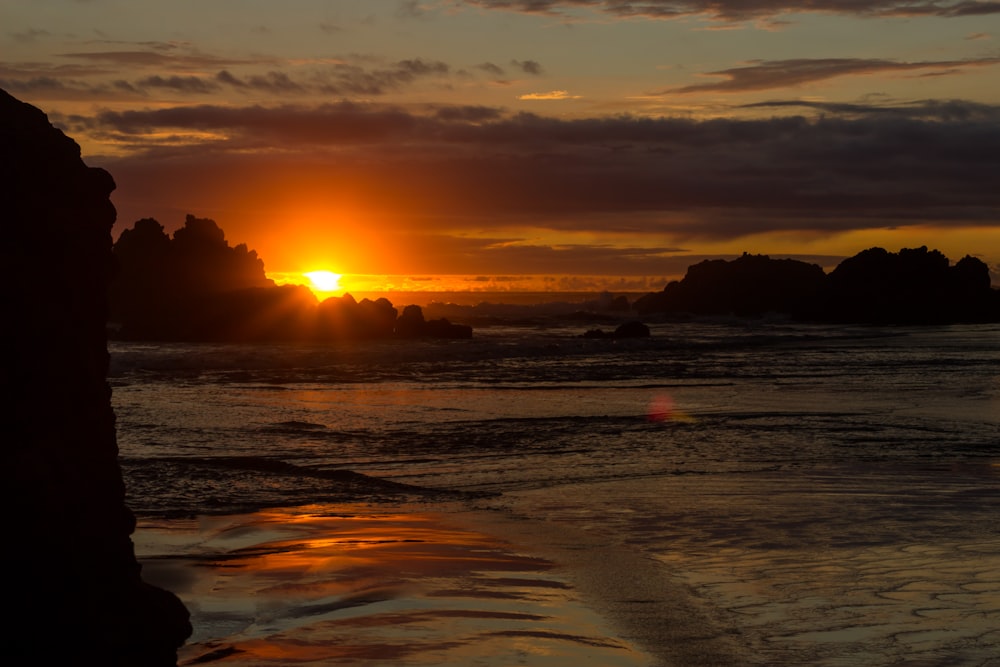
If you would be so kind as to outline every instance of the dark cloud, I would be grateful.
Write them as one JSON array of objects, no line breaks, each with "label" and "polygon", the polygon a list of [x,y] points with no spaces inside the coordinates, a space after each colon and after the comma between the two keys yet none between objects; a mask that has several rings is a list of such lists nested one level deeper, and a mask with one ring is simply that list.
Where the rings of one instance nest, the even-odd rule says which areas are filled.
[{"label": "dark cloud", "polygon": [[514,67],[527,74],[534,75],[540,75],[544,72],[542,65],[536,61],[532,60],[518,61],[520,60],[512,60],[511,63]]},{"label": "dark cloud", "polygon": [[505,75],[505,70],[501,67],[495,64],[490,62],[486,62],[476,66],[476,68],[481,70],[491,75],[499,77]]},{"label": "dark cloud", "polygon": [[130,180],[127,188],[148,189],[150,183],[167,184],[177,192],[155,195],[180,203],[202,191],[213,200],[225,181],[256,184],[251,194],[241,186],[241,206],[251,207],[248,197],[259,196],[261,206],[292,189],[333,192],[382,211],[400,224],[451,225],[456,219],[475,220],[497,229],[534,224],[562,230],[631,233],[665,232],[718,238],[775,230],[832,231],[917,224],[995,224],[1000,215],[1000,191],[995,184],[1000,168],[1000,109],[956,101],[886,109],[853,105],[846,109],[812,107],[827,114],[816,119],[798,116],[753,120],[704,120],[623,117],[568,120],[470,107],[421,113],[380,105],[337,104],[320,107],[230,108],[207,106],[125,112],[105,112],[95,118],[70,119],[80,132],[102,133],[126,145],[140,146],[153,135],[226,137],[163,148],[150,143],[147,150],[102,165]]},{"label": "dark cloud", "polygon": [[989,66],[1000,64],[1000,58],[988,58],[968,60],[905,62],[879,59],[836,58],[821,59],[795,59],[772,61],[758,61],[745,66],[710,72],[712,76],[721,77],[725,80],[691,85],[662,91],[658,94],[681,94],[711,91],[722,92],[740,92],[789,87],[842,76],[915,71],[927,73],[958,73],[967,68]]},{"label": "dark cloud", "polygon": [[[272,70],[262,73],[242,74],[228,68],[201,75],[166,73],[175,69],[184,70],[197,69],[204,64],[216,65],[228,61],[198,57],[198,67],[186,57],[145,51],[122,51],[85,54],[66,54],[95,64],[54,66],[29,63],[0,63],[0,81],[5,89],[21,93],[33,91],[65,91],[75,97],[99,97],[109,93],[143,95],[154,89],[195,94],[213,94],[225,86],[246,93],[273,96],[320,94],[342,97],[359,96],[377,96],[396,91],[421,80],[450,76],[450,65],[440,61],[415,58],[382,65],[360,64],[341,62],[320,66],[294,76],[281,70]],[[118,65],[138,60],[146,67],[164,71],[129,82],[106,79],[120,71]],[[242,66],[245,61],[232,61]]]},{"label": "dark cloud", "polygon": [[382,95],[399,89],[420,79],[447,76],[451,70],[446,63],[439,61],[427,61],[418,58],[402,60],[387,66],[368,69],[356,64],[348,63],[338,63],[325,68],[316,74],[316,91],[331,95]]},{"label": "dark cloud", "polygon": [[216,75],[216,80],[221,83],[226,84],[238,89],[275,94],[290,93],[308,93],[309,87],[295,81],[284,72],[273,71],[260,75],[254,75],[244,78],[237,77],[225,69]]},{"label": "dark cloud", "polygon": [[794,107],[813,110],[824,113],[836,114],[843,117],[886,116],[894,116],[904,118],[923,118],[951,123],[972,122],[989,122],[1000,123],[1000,107],[958,100],[926,100],[915,103],[905,103],[877,106],[855,103],[842,103],[796,100],[773,100],[743,105],[738,108],[790,108]]},{"label": "dark cloud", "polygon": [[597,12],[625,18],[640,17],[666,19],[693,16],[702,16],[725,21],[744,21],[792,13],[813,12],[879,17],[917,17],[922,16],[949,17],[1000,14],[1000,2],[977,0],[461,0],[464,4],[486,8],[530,13],[561,14],[576,9],[589,9]]},{"label": "dark cloud", "polygon": [[[175,76],[163,77],[158,75],[144,78],[137,82],[137,88],[152,88],[173,90],[179,92],[206,94],[218,90],[219,86],[211,81],[197,76]],[[136,87],[125,84],[129,90],[136,90]]]}]

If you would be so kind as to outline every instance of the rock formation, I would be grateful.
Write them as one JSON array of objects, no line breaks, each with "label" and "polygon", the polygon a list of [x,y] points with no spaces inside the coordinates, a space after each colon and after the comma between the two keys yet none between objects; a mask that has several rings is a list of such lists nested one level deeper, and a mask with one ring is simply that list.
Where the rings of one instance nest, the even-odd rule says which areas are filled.
[{"label": "rock formation", "polygon": [[85,166],[77,144],[51,125],[43,112],[0,91],[0,201],[3,208],[0,257],[4,271],[2,346],[3,500],[9,511],[3,559],[7,621],[4,655],[10,664],[99,665],[156,667],[176,664],[176,650],[191,633],[187,610],[173,594],[143,582],[131,539],[136,522],[125,501],[107,373],[107,290],[113,267],[110,230],[117,214],[108,197],[116,185],[108,172]]},{"label": "rock formation", "polygon": [[870,248],[844,260],[827,276],[819,266],[789,259],[772,259],[764,255],[745,255],[732,261],[706,260],[689,268],[683,280],[669,283],[663,291],[641,297],[633,305],[640,314],[682,314],[754,317],[772,313],[815,322],[848,322],[872,324],[934,324],[1000,322],[1000,291],[991,288],[989,268],[980,260],[967,255],[953,266],[941,252],[922,246],[893,253],[880,248]]}]

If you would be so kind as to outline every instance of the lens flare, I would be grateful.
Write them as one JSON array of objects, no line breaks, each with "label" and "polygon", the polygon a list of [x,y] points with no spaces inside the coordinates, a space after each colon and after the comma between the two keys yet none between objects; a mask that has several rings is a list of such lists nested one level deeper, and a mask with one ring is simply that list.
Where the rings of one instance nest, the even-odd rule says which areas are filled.
[{"label": "lens flare", "polygon": [[693,417],[677,409],[673,397],[668,394],[658,394],[651,399],[647,413],[647,419],[652,422],[664,422],[673,421],[694,422]]}]

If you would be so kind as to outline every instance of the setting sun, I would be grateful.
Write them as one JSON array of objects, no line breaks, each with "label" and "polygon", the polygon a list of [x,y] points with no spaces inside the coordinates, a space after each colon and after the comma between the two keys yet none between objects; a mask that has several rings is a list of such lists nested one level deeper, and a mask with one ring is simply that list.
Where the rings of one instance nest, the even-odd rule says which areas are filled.
[{"label": "setting sun", "polygon": [[306,272],[303,275],[308,278],[314,290],[318,292],[334,292],[340,288],[340,284],[341,274],[339,274],[324,270]]}]

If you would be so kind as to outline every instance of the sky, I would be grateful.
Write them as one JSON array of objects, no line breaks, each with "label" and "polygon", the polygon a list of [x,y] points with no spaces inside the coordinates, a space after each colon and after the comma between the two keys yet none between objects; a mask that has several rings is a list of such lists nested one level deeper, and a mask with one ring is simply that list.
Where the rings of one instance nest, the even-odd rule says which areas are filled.
[{"label": "sky", "polygon": [[189,214],[216,220],[231,244],[245,243],[263,258],[268,275],[284,282],[319,269],[342,274],[344,288],[657,291],[701,259],[750,253],[802,259],[830,268],[869,246],[938,248],[954,262],[969,253],[987,262],[1000,285],[1000,2],[968,0],[238,0],[0,0],[0,88],[46,112],[52,122],[80,144],[85,162],[109,170],[117,182],[114,238],[140,218],[154,217],[171,234]]}]

